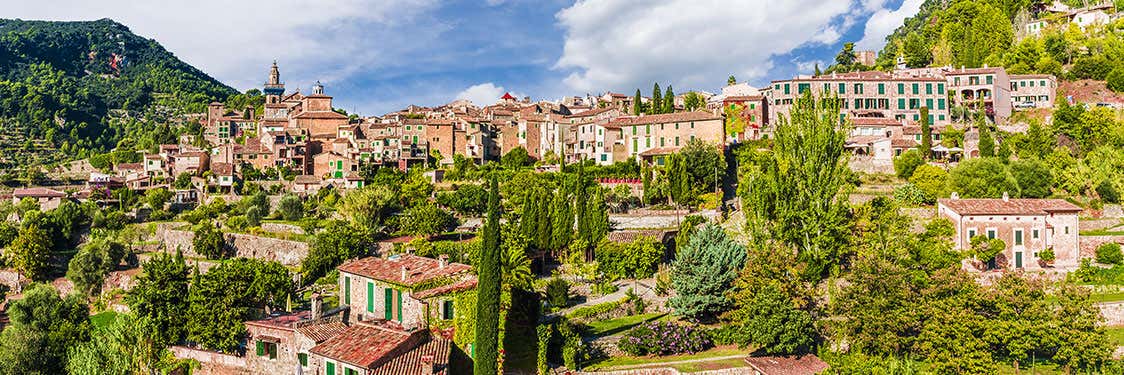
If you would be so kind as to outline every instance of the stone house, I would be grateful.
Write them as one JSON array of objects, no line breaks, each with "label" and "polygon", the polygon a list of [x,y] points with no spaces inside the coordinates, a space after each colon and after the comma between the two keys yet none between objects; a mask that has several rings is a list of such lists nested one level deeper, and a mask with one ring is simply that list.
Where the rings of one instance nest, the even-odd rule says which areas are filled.
[{"label": "stone house", "polygon": [[983,68],[967,68],[953,69],[944,73],[955,105],[977,110],[981,103],[988,117],[997,124],[1004,124],[1012,113],[1011,102],[1010,78],[1003,67],[989,67],[985,64]]},{"label": "stone house", "polygon": [[457,292],[474,289],[477,281],[468,265],[448,262],[447,258],[436,259],[407,254],[399,254],[385,258],[371,257],[351,261],[339,266],[340,305],[351,307],[350,322],[383,320],[396,323],[406,330],[425,329],[438,326],[441,322],[452,320],[455,316],[453,296]]},{"label": "stone house", "polygon": [[1057,86],[1056,79],[1053,75],[1037,74],[1029,74],[1025,75],[1010,75],[1012,106],[1017,109],[1040,108],[1053,108]]},{"label": "stone house", "polygon": [[449,364],[453,346],[450,340],[430,334],[428,330],[405,330],[389,322],[360,322],[350,326],[333,337],[317,345],[310,350],[312,361],[321,371],[316,374],[331,375],[403,375],[450,374]]},{"label": "stone house", "polygon": [[1078,218],[1081,208],[1062,199],[1011,199],[1004,194],[1003,199],[960,199],[955,192],[950,199],[938,199],[938,215],[951,221],[955,228],[954,247],[958,249],[971,249],[971,239],[976,236],[1002,239],[1007,245],[1002,254],[1005,259],[996,259],[999,267],[1011,269],[1040,269],[1039,254],[1042,250],[1053,249],[1055,256],[1054,266],[1061,268],[1073,268],[1079,265]]},{"label": "stone house", "polygon": [[245,322],[247,341],[246,366],[250,373],[259,374],[324,374],[319,362],[311,360],[310,351],[317,345],[326,341],[347,329],[343,321],[346,310],[338,309],[326,316],[321,313],[321,300],[314,296],[312,309],[293,313],[274,314],[264,319]]},{"label": "stone house", "polygon": [[207,167],[209,163],[209,155],[201,151],[194,151],[192,152],[184,152],[180,153],[174,157],[172,172],[173,178],[177,177],[184,173],[188,173],[194,176],[199,176]]},{"label": "stone house", "polygon": [[[726,139],[724,117],[703,111],[693,111],[668,114],[648,115],[618,119],[611,124],[618,128],[617,133],[622,141],[626,155],[635,156],[652,149],[663,148],[683,147],[687,145],[688,141],[697,139],[709,144],[724,148]],[[617,161],[625,160],[621,157]]]},{"label": "stone house", "polygon": [[18,188],[13,191],[12,196],[12,204],[19,204],[22,199],[29,198],[37,202],[41,211],[48,211],[57,208],[68,195],[64,192],[48,188],[40,187],[34,187],[30,188]]},{"label": "stone house", "polygon": [[732,142],[761,139],[766,133],[768,125],[768,102],[763,95],[757,95],[745,96],[740,95],[736,96],[728,96],[723,99],[722,104],[723,108],[730,108],[738,105],[741,109],[739,115],[745,123],[745,130],[733,134],[727,134],[728,140]]},{"label": "stone house", "polygon": [[859,117],[877,117],[918,122],[920,118],[920,107],[929,108],[930,124],[945,124],[950,121],[945,79],[935,72],[925,72],[907,71],[890,73],[877,71],[868,71],[816,76],[803,76],[788,80],[772,81],[772,87],[764,92],[769,101],[769,119],[775,120],[788,115],[796,98],[809,91],[817,97],[834,96],[840,100],[841,119]]}]

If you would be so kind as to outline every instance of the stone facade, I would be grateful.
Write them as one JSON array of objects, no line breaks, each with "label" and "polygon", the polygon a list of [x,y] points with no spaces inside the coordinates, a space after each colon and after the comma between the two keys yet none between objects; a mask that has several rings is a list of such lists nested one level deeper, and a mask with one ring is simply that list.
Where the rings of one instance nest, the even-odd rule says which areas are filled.
[{"label": "stone facade", "polygon": [[954,246],[958,249],[971,249],[971,239],[976,236],[1002,239],[1007,246],[1003,253],[1006,263],[999,265],[1004,268],[1041,269],[1038,256],[1040,251],[1053,248],[1055,255],[1054,266],[1060,268],[1073,268],[1078,265],[1080,257],[1078,242],[1078,215],[1080,208],[1063,200],[1045,199],[958,199],[953,192],[953,199],[942,199],[938,201],[938,215],[952,221],[955,229]]},{"label": "stone facade", "polygon": [[[277,262],[287,266],[297,266],[309,253],[309,244],[304,242],[287,240],[237,233],[225,233],[226,246],[231,252],[233,257],[245,257]],[[184,224],[181,223],[163,223],[156,225],[155,238],[164,244],[164,251],[175,252],[178,248],[188,257],[202,257],[193,250],[194,233],[190,231],[173,229]]]}]

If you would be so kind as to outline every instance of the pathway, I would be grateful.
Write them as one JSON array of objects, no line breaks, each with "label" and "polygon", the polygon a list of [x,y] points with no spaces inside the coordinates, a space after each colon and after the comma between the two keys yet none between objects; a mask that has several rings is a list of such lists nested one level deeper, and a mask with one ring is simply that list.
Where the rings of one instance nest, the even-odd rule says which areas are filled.
[{"label": "pathway", "polygon": [[708,362],[744,358],[748,356],[749,353],[745,354],[722,356],[673,361],[645,363],[641,364],[628,365],[612,366],[604,368],[600,368],[596,371],[609,371],[635,369],[640,368],[663,367],[668,367],[676,365],[692,363]]}]

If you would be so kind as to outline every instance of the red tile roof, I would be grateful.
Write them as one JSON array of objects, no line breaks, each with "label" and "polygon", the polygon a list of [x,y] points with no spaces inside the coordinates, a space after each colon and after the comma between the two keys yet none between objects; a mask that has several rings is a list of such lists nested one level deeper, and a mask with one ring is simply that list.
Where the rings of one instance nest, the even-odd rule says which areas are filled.
[{"label": "red tile roof", "polygon": [[668,155],[673,154],[679,151],[682,147],[661,147],[657,148],[654,148],[646,150],[640,153],[641,156],[649,156]]},{"label": "red tile roof", "polygon": [[887,126],[902,125],[902,121],[890,118],[866,117],[852,117],[851,120],[853,125],[882,125]]},{"label": "red tile roof", "polygon": [[1082,208],[1062,199],[940,199],[938,203],[961,215],[1043,215],[1055,212],[1080,212]]},{"label": "red tile roof", "polygon": [[432,297],[443,295],[448,293],[474,289],[478,282],[475,276],[455,283],[420,291],[416,291],[411,296],[418,299],[426,299]]},{"label": "red tile roof", "polygon": [[215,175],[220,176],[230,176],[234,174],[234,168],[233,164],[229,163],[220,162],[216,162],[211,164],[211,170]]},{"label": "red tile roof", "polygon": [[380,327],[363,323],[359,323],[344,330],[333,337],[317,345],[309,351],[313,354],[343,362],[366,369],[376,368],[389,362],[396,357],[409,351],[424,339],[427,333],[425,330],[412,333],[400,330]]},{"label": "red tile roof", "polygon": [[446,339],[434,336],[427,342],[397,357],[373,370],[371,375],[404,375],[437,374],[443,375],[450,373],[449,366],[452,342]]},{"label": "red tile roof", "polygon": [[569,118],[588,117],[593,116],[613,110],[617,108],[609,107],[601,107],[603,108],[598,108],[585,111],[578,113],[573,114],[564,116],[565,118]]},{"label": "red tile roof", "polygon": [[351,261],[340,266],[338,271],[349,273],[399,285],[410,286],[439,277],[450,276],[468,272],[471,270],[471,266],[457,263],[451,263],[441,266],[439,260],[410,254],[402,254],[397,256],[392,256],[386,259],[375,257],[369,257]]},{"label": "red tile roof", "polygon": [[12,196],[17,198],[28,197],[32,197],[37,198],[41,197],[56,198],[61,198],[67,196],[64,192],[48,188],[38,187],[34,187],[32,188],[24,188],[14,189]]},{"label": "red tile roof", "polygon": [[799,357],[791,356],[747,357],[746,362],[757,371],[764,375],[808,375],[817,374],[826,370],[831,366],[812,354]]},{"label": "red tile roof", "polygon": [[658,114],[624,118],[620,119],[619,125],[623,126],[628,125],[634,125],[655,124],[681,122],[716,120],[721,120],[723,117],[704,111],[694,111],[690,112],[683,112],[667,114]]},{"label": "red tile roof", "polygon": [[347,329],[347,326],[338,321],[331,321],[317,324],[311,324],[296,328],[297,332],[312,340],[316,343],[321,343],[337,335]]},{"label": "red tile roof", "polygon": [[307,111],[299,114],[293,117],[300,119],[348,119],[348,116],[338,113],[334,111]]},{"label": "red tile roof", "polygon": [[964,75],[975,74],[997,74],[1004,69],[1000,68],[988,67],[990,68],[974,68],[958,69],[954,69],[945,73],[946,76]]},{"label": "red tile roof", "polygon": [[758,101],[763,100],[764,97],[760,95],[747,96],[741,95],[743,96],[729,96],[724,98],[722,102],[733,102],[754,101]]},{"label": "red tile roof", "polygon": [[293,324],[307,319],[311,316],[311,312],[307,310],[294,313],[286,313],[274,315],[263,319],[245,322],[246,325],[266,327],[269,328],[292,328]]}]

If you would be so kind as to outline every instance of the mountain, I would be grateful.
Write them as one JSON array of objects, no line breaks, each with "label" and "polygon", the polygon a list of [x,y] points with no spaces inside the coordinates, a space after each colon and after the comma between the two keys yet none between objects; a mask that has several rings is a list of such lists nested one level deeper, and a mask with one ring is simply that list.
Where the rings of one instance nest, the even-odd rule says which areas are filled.
[{"label": "mountain", "polygon": [[75,22],[30,21],[0,19],[0,172],[19,166],[48,163],[94,155],[116,147],[123,140],[138,147],[146,147],[175,133],[168,128],[167,121],[182,113],[200,111],[210,101],[225,99],[237,91],[180,60],[155,41],[134,34],[126,26],[109,19]]}]

